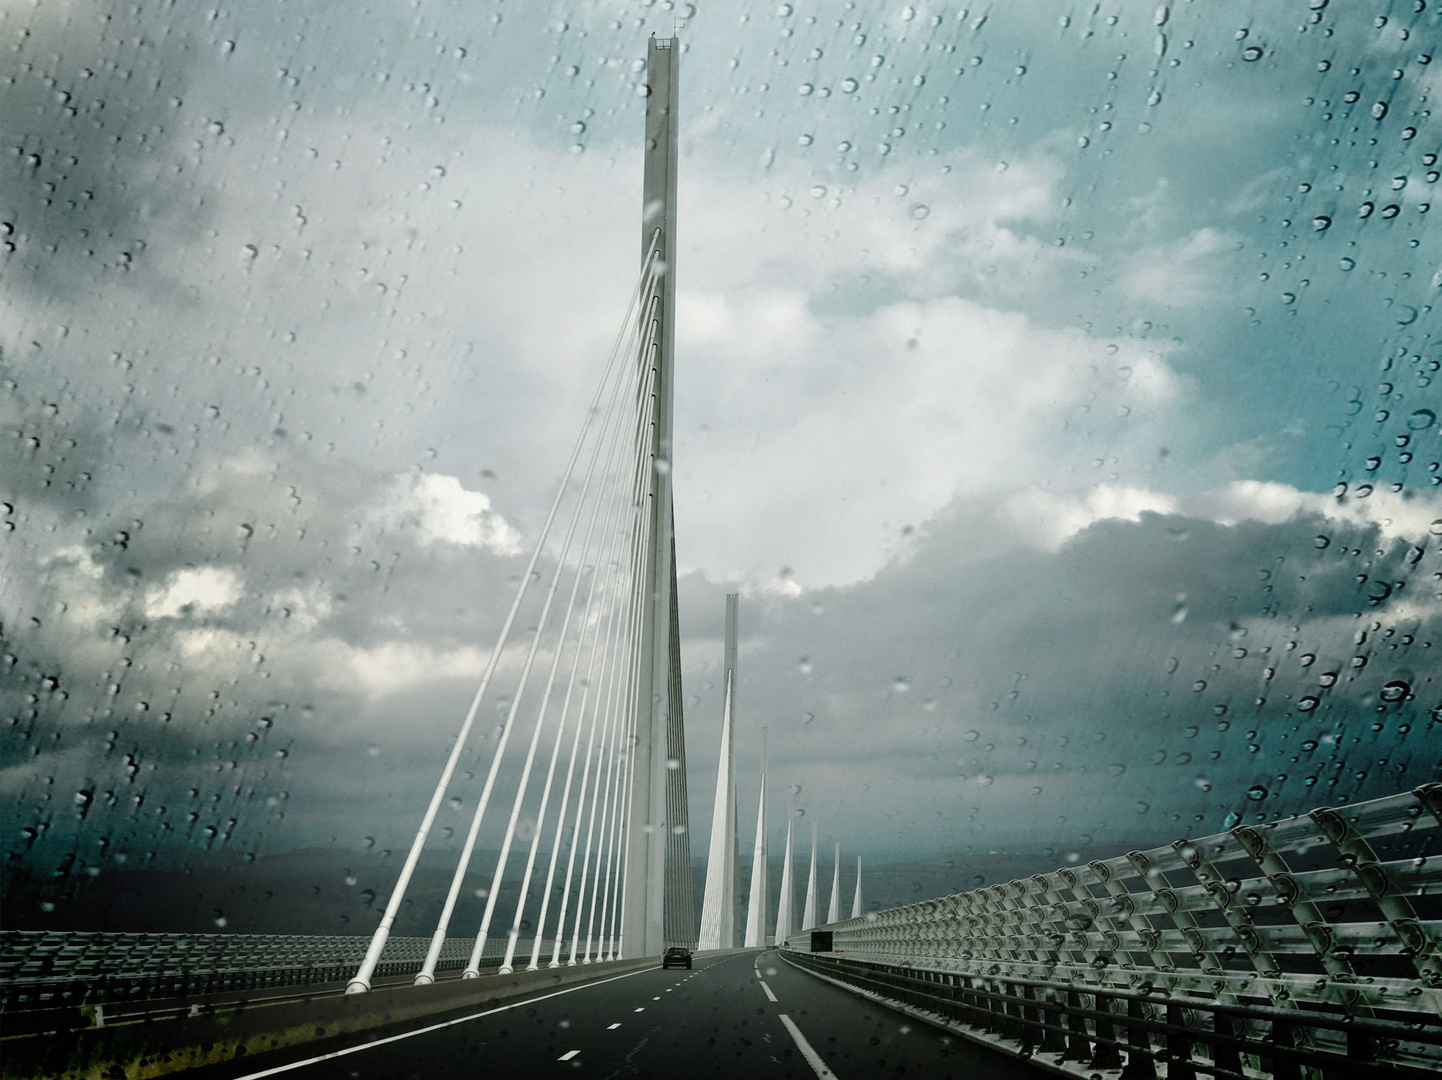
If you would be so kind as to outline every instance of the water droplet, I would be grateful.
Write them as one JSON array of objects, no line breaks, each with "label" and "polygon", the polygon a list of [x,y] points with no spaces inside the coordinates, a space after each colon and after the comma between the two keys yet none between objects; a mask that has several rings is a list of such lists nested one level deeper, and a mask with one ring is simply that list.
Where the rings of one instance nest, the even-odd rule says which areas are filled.
[{"label": "water droplet", "polygon": [[1299,711],[1308,712],[1315,710],[1320,703],[1319,699],[1315,696],[1308,695],[1302,698],[1298,702],[1297,707]]},{"label": "water droplet", "polygon": [[1254,45],[1244,48],[1242,55],[1244,61],[1250,62],[1254,62],[1261,59],[1264,54],[1264,50],[1258,46]]},{"label": "water droplet", "polygon": [[1339,260],[1339,266],[1342,271],[1350,271],[1355,268],[1356,264],[1355,260],[1349,257],[1345,257]]},{"label": "water droplet", "polygon": [[860,86],[858,82],[855,78],[847,77],[840,84],[840,88],[843,93],[850,94],[856,93]]},{"label": "water droplet", "polygon": [[1332,219],[1324,215],[1319,215],[1313,218],[1313,226],[1316,231],[1324,231],[1330,228],[1332,224]]},{"label": "water droplet", "polygon": [[1316,548],[1321,549],[1327,548],[1331,542],[1329,537],[1319,534],[1314,539],[1314,544]]},{"label": "water droplet", "polygon": [[930,212],[929,207],[923,204],[915,204],[911,210],[911,216],[917,220],[922,220],[929,216]]},{"label": "water droplet", "polygon": [[1388,105],[1384,102],[1376,102],[1371,109],[1371,114],[1374,119],[1379,121],[1387,115],[1388,109]]},{"label": "water droplet", "polygon": [[1269,794],[1268,789],[1262,785],[1258,784],[1251,787],[1247,790],[1247,798],[1252,801],[1263,801]]},{"label": "water droplet", "polygon": [[802,96],[810,96],[814,91],[814,85],[810,83],[803,83],[798,89],[798,94]]},{"label": "water droplet", "polygon": [[1404,700],[1411,690],[1410,684],[1402,680],[1395,680],[1384,684],[1379,693],[1380,698],[1386,702],[1393,703]]},{"label": "water droplet", "polygon": [[1413,412],[1408,420],[1408,427],[1415,431],[1425,430],[1436,423],[1436,413],[1430,409],[1420,409]]}]

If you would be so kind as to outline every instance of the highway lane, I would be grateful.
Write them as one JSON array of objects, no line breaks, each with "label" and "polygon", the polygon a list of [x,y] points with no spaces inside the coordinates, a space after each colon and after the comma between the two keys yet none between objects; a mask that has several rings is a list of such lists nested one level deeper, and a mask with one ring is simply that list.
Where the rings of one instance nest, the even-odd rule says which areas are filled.
[{"label": "highway lane", "polygon": [[428,1024],[319,1053],[322,1047],[292,1053],[290,1059],[268,1056],[201,1071],[205,1077],[258,1080],[267,1076],[312,1080],[474,1079],[479,1076],[534,1077],[734,1077],[817,1080],[902,1076],[942,1080],[1021,1080],[1038,1074],[1025,1065],[860,998],[786,965],[773,951],[750,951],[698,957],[694,969],[654,969],[548,993],[469,1017]]}]

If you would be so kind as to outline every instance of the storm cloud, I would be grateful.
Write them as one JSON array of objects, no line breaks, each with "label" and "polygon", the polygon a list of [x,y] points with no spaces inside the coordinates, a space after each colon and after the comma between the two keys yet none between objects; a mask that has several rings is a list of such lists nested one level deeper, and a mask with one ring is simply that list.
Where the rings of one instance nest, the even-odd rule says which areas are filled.
[{"label": "storm cloud", "polygon": [[[675,456],[692,832],[707,833],[719,728],[723,596],[743,594],[737,749],[745,836],[761,727],[769,729],[774,796],[866,858],[949,858],[1004,849],[1051,855],[1126,848],[1412,786],[1439,776],[1437,409],[1437,66],[1418,44],[1438,29],[1436,11],[1374,17],[1350,10],[1119,2],[1085,14],[929,5],[839,15],[822,4],[755,7],[740,22],[708,5],[686,5]],[[0,634],[6,852],[103,872],[124,858],[180,864],[321,846],[384,850],[406,843],[483,668],[624,306],[638,253],[644,37],[678,17],[659,5],[589,4],[568,13],[443,3],[363,12],[318,0],[217,10],[75,1],[0,8],[13,74],[0,89],[5,308],[0,318]],[[435,845],[454,848],[518,666],[508,654]]]}]

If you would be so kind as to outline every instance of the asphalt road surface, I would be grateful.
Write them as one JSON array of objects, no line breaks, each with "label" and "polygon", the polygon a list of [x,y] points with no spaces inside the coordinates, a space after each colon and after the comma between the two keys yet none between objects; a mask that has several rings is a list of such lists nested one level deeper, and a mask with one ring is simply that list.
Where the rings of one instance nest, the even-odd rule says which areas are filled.
[{"label": "asphalt road surface", "polygon": [[295,1060],[257,1058],[204,1074],[237,1078],[285,1077],[289,1080],[384,1080],[509,1077],[531,1080],[547,1077],[647,1078],[724,1077],[858,1080],[877,1077],[955,1078],[959,1080],[1022,1080],[1039,1074],[1023,1064],[851,994],[782,962],[773,951],[747,951],[697,958],[694,969],[653,969],[543,994],[521,1002],[438,1024],[434,1022]]}]

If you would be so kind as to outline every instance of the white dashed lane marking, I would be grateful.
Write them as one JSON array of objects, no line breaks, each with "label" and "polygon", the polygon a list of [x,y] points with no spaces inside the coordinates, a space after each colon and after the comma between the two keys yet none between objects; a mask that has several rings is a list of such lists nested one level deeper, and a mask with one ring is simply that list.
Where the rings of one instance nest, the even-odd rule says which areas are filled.
[{"label": "white dashed lane marking", "polygon": [[644,1011],[644,1007],[638,1007],[633,1011],[638,1013]]},{"label": "white dashed lane marking", "polygon": [[607,1030],[614,1030],[620,1027],[622,1025],[618,1022],[612,1024],[608,1026]]},{"label": "white dashed lane marking", "polygon": [[581,990],[632,977],[641,972],[632,972],[581,984],[534,997],[524,998],[516,1002],[414,1029],[356,1045],[287,1063],[242,1076],[237,1080],[256,1080],[357,1053],[379,1046],[387,1045],[409,1038],[426,1034],[494,1015]]},{"label": "white dashed lane marking", "polygon": [[768,999],[772,1002],[777,1002],[778,1000],[769,986],[763,979],[760,984]]},{"label": "white dashed lane marking", "polygon": [[812,1068],[819,1080],[836,1080],[835,1076],[787,1014],[780,1014],[779,1018],[792,1036],[802,1054]]},{"label": "white dashed lane marking", "polygon": [[567,1061],[578,1055],[581,1051],[577,1049],[573,1049],[560,1056],[557,1060],[562,1061]]}]

